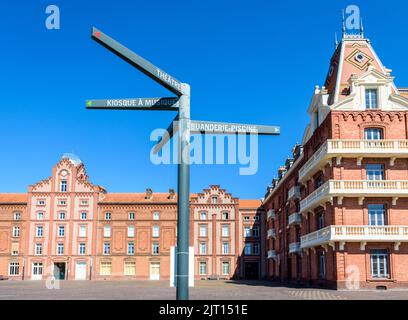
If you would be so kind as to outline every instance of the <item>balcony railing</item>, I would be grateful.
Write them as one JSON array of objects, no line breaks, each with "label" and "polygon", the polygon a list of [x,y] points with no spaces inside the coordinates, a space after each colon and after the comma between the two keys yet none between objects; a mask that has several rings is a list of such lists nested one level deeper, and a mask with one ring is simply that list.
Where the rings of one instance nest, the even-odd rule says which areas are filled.
[{"label": "balcony railing", "polygon": [[399,157],[408,158],[408,140],[327,140],[304,165],[299,171],[299,181],[303,182],[309,179],[330,159],[334,157],[354,157],[358,158],[377,157],[388,158]]},{"label": "balcony railing", "polygon": [[297,253],[301,252],[301,243],[299,242],[293,242],[295,243],[290,243],[289,246],[289,251],[290,255],[292,253]]},{"label": "balcony railing", "polygon": [[300,188],[299,186],[295,186],[290,189],[289,188],[288,195],[288,200],[292,199],[293,198],[300,198],[301,194],[300,196]]},{"label": "balcony railing", "polygon": [[408,197],[408,180],[381,180],[377,181],[373,180],[329,180],[299,203],[300,205],[300,212],[302,213],[315,208],[323,204],[330,199],[334,197],[357,197],[361,198],[370,197],[391,197],[395,198],[402,197]]},{"label": "balcony railing", "polygon": [[330,226],[306,235],[301,237],[301,248],[308,248],[323,245],[332,242],[408,242],[408,226],[397,226],[389,225],[387,226]]},{"label": "balcony railing", "polygon": [[275,219],[275,211],[274,209],[270,209],[267,213],[267,217],[268,221],[270,219]]},{"label": "balcony railing", "polygon": [[269,229],[267,232],[267,237],[270,238],[275,238],[276,236],[276,230],[274,229]]},{"label": "balcony railing", "polygon": [[301,224],[302,220],[301,214],[297,213],[293,213],[295,214],[291,214],[288,218],[288,225],[291,226],[289,225]]},{"label": "balcony railing", "polygon": [[272,259],[276,260],[277,256],[276,251],[274,250],[269,250],[268,253],[268,259]]}]

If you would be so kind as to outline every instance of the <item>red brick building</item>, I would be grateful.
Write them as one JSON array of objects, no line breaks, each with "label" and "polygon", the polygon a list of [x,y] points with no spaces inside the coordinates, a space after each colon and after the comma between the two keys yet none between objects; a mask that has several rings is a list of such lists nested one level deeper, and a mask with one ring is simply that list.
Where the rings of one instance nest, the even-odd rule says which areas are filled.
[{"label": "red brick building", "polygon": [[408,90],[396,87],[391,71],[384,66],[362,31],[356,35],[344,34],[333,55],[325,83],[322,88],[316,87],[308,111],[310,122],[305,131],[302,144],[294,147],[293,154],[279,170],[277,178],[273,180],[263,204],[267,213],[267,248],[268,252],[267,267],[268,278],[305,284],[347,289],[408,286]]},{"label": "red brick building", "polygon": [[[171,247],[176,245],[177,227],[177,196],[173,189],[166,193],[156,193],[149,189],[142,193],[109,193],[102,187],[91,183],[82,162],[76,156],[66,155],[52,170],[52,176],[31,186],[26,194],[0,194],[0,276],[10,279],[45,279],[51,275],[61,279],[153,279],[170,279]],[[194,262],[194,273],[196,279],[221,278],[259,278],[267,276],[261,263],[264,252],[264,212],[260,207],[261,201],[239,199],[218,186],[214,185],[191,197],[191,245],[195,247]]]}]

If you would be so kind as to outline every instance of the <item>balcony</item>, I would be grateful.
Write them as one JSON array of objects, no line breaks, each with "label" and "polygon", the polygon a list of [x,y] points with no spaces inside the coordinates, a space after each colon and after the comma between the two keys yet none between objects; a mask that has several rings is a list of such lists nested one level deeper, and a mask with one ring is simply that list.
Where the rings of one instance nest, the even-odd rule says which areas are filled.
[{"label": "balcony", "polygon": [[299,181],[303,183],[309,179],[321,169],[326,163],[331,162],[331,159],[335,157],[339,160],[342,158],[357,158],[360,163],[362,158],[366,158],[370,157],[375,158],[391,158],[390,164],[393,165],[395,158],[408,158],[408,140],[327,140],[304,165],[299,171]]},{"label": "balcony", "polygon": [[275,238],[276,236],[276,230],[274,229],[269,229],[267,232],[267,237],[270,238]]},{"label": "balcony", "polygon": [[277,255],[275,250],[270,250],[269,249],[267,258],[270,259],[276,260],[277,259]]},{"label": "balcony", "polygon": [[300,253],[302,249],[301,247],[301,243],[299,242],[293,242],[295,243],[290,243],[289,246],[289,254],[294,253]]},{"label": "balcony", "polygon": [[359,204],[361,205],[365,197],[392,197],[394,206],[399,197],[408,197],[408,180],[383,180],[379,181],[371,180],[329,180],[299,203],[300,205],[300,212],[303,213],[312,210],[321,205],[324,206],[327,201],[332,201],[333,197],[338,197],[338,204],[342,204],[342,197],[359,197]]},{"label": "balcony", "polygon": [[301,197],[300,192],[300,188],[299,186],[295,186],[290,189],[289,188],[288,195],[288,200],[294,199],[295,198],[299,198]]},{"label": "balcony", "polygon": [[295,225],[300,225],[302,221],[302,219],[301,214],[297,213],[295,213],[291,215],[288,218],[288,226]]},{"label": "balcony", "polygon": [[306,235],[301,237],[301,248],[310,248],[318,246],[323,246],[329,244],[331,245],[335,242],[340,242],[340,250],[344,250],[344,244],[347,242],[360,242],[361,249],[364,249],[367,242],[395,242],[395,249],[398,250],[401,242],[408,242],[408,226],[397,226],[389,225],[387,226],[330,226]]},{"label": "balcony", "polygon": [[270,209],[267,213],[267,217],[268,221],[270,219],[275,219],[275,211],[274,209]]}]

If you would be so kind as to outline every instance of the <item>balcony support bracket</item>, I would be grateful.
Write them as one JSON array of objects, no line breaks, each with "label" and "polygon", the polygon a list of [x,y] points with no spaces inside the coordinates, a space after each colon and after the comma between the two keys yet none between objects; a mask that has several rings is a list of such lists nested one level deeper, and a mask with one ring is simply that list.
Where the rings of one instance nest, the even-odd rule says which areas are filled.
[{"label": "balcony support bracket", "polygon": [[357,160],[357,166],[361,166],[362,164],[363,157],[362,159],[362,157],[358,157]]},{"label": "balcony support bracket", "polygon": [[394,245],[394,249],[395,251],[399,251],[399,247],[400,249],[401,242],[395,242]]},{"label": "balcony support bracket", "polygon": [[360,249],[361,251],[365,251],[365,250],[367,243],[368,242],[360,242]]},{"label": "balcony support bracket", "polygon": [[340,243],[339,241],[339,249],[340,251],[344,251],[345,250],[345,246],[346,242],[345,241],[341,241]]},{"label": "balcony support bracket", "polygon": [[358,199],[358,203],[359,205],[363,205],[363,204],[365,197],[359,197]]},{"label": "balcony support bracket", "polygon": [[341,156],[337,156],[339,157],[336,157],[336,165],[340,166],[341,164],[342,157]]},{"label": "balcony support bracket", "polygon": [[397,200],[400,198],[396,197],[393,197],[392,200],[392,205],[395,206],[397,205]]},{"label": "balcony support bracket", "polygon": [[337,201],[338,205],[342,205],[343,203],[343,198],[345,197],[340,196],[338,198],[337,196]]},{"label": "balcony support bracket", "polygon": [[394,166],[396,158],[397,157],[391,157],[390,160],[390,166]]},{"label": "balcony support bracket", "polygon": [[337,250],[336,249],[335,244],[334,242],[329,242],[328,244],[331,248],[332,246],[333,251]]}]

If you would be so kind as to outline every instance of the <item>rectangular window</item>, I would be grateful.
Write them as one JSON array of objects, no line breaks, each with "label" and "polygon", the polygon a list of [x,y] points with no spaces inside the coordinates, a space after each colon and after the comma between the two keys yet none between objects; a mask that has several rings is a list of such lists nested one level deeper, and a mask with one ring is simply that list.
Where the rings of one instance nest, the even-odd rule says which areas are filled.
[{"label": "rectangular window", "polygon": [[129,220],[135,220],[135,213],[134,212],[130,212],[129,215]]},{"label": "rectangular window", "polygon": [[250,219],[250,217],[248,216],[244,216],[243,220],[245,221],[249,221]]},{"label": "rectangular window", "polygon": [[79,251],[78,249],[79,255],[85,255],[86,253],[86,244],[84,243],[79,243]]},{"label": "rectangular window", "polygon": [[87,213],[85,212],[81,212],[80,218],[82,219],[80,220],[86,220],[87,218]]},{"label": "rectangular window", "polygon": [[159,237],[160,230],[159,226],[153,226],[152,235],[152,236],[156,238]]},{"label": "rectangular window", "polygon": [[65,200],[59,200],[58,204],[61,206],[65,206],[67,203],[67,201]]},{"label": "rectangular window", "polygon": [[323,213],[319,213],[318,216],[318,229],[323,229],[325,226],[324,215]]},{"label": "rectangular window", "polygon": [[390,277],[389,270],[389,254],[387,250],[386,249],[382,250],[371,250],[370,255],[371,270],[371,274],[372,278],[388,278]]},{"label": "rectangular window", "polygon": [[386,223],[386,214],[385,205],[379,204],[371,204],[369,205],[368,205],[369,225],[372,226],[384,226]]},{"label": "rectangular window", "polygon": [[251,249],[251,243],[246,243],[244,249],[244,254],[247,255],[251,255],[252,251],[251,252],[252,247]]},{"label": "rectangular window", "polygon": [[228,242],[224,242],[222,246],[222,253],[224,254],[228,254],[230,253],[229,244]]},{"label": "rectangular window", "polygon": [[135,251],[134,244],[134,242],[129,242],[128,245],[127,249],[127,253],[130,255],[133,255]]},{"label": "rectangular window", "polygon": [[218,202],[218,197],[216,196],[212,196],[211,199],[211,203],[213,204],[217,204]]},{"label": "rectangular window", "polygon": [[38,200],[37,203],[38,206],[45,206],[45,200]]},{"label": "rectangular window", "polygon": [[42,275],[43,273],[43,263],[40,263],[36,262],[38,263],[33,263],[33,275]]},{"label": "rectangular window", "polygon": [[377,89],[366,89],[365,91],[366,105],[366,109],[378,109],[378,93]]},{"label": "rectangular window", "polygon": [[13,237],[19,237],[20,235],[20,227],[16,226],[14,226],[13,229],[12,233]]},{"label": "rectangular window", "polygon": [[222,215],[222,219],[224,220],[228,220],[229,218],[229,213],[227,212],[223,212]]},{"label": "rectangular window", "polygon": [[58,226],[58,236],[61,237],[65,236],[65,227],[63,226]]},{"label": "rectangular window", "polygon": [[104,245],[104,249],[103,253],[106,255],[109,255],[110,253],[110,244],[109,242],[105,242]]},{"label": "rectangular window", "polygon": [[385,177],[384,172],[384,165],[380,164],[367,164],[366,167],[366,172],[367,180],[376,181],[386,180],[383,178]]},{"label": "rectangular window", "polygon": [[61,180],[60,185],[60,192],[67,192],[67,180]]},{"label": "rectangular window", "polygon": [[160,218],[160,213],[158,212],[154,212],[153,215],[153,220],[159,220]]},{"label": "rectangular window", "polygon": [[112,271],[112,263],[110,262],[101,262],[100,265],[100,275],[111,275]]},{"label": "rectangular window", "polygon": [[104,237],[107,238],[111,237],[111,230],[110,226],[104,226]]},{"label": "rectangular window", "polygon": [[59,212],[58,216],[59,218],[59,220],[65,220],[65,212]]},{"label": "rectangular window", "polygon": [[199,251],[200,254],[206,254],[207,252],[207,246],[205,242],[201,242],[200,244]]},{"label": "rectangular window", "polygon": [[325,279],[326,272],[325,255],[323,251],[320,251],[318,255],[318,262],[319,274],[319,278],[323,279],[324,277]]},{"label": "rectangular window", "polygon": [[35,246],[35,254],[37,255],[41,255],[42,253],[42,244],[40,243],[36,243]]},{"label": "rectangular window", "polygon": [[207,235],[207,227],[205,225],[201,225],[200,228],[200,237],[206,237]]},{"label": "rectangular window", "polygon": [[16,212],[15,214],[14,212],[14,220],[21,220],[21,213],[20,212]]},{"label": "rectangular window", "polygon": [[19,263],[17,262],[13,262],[9,264],[9,275],[12,276],[19,275]]},{"label": "rectangular window", "polygon": [[253,254],[255,255],[259,255],[260,253],[260,249],[259,251],[260,247],[260,244],[258,243],[253,243]]},{"label": "rectangular window", "polygon": [[43,226],[36,226],[36,237],[43,237]]},{"label": "rectangular window", "polygon": [[251,237],[251,227],[244,227],[244,237]]},{"label": "rectangular window", "polygon": [[201,212],[200,215],[200,220],[206,220],[207,219],[207,215],[206,212]]},{"label": "rectangular window", "polygon": [[321,187],[323,185],[324,181],[323,175],[319,175],[315,180],[314,182],[315,186],[315,189],[317,189]]},{"label": "rectangular window", "polygon": [[159,254],[159,243],[155,242],[153,242],[152,245],[152,254],[157,255]]},{"label": "rectangular window", "polygon": [[135,235],[135,230],[134,226],[128,226],[128,230],[127,233],[128,237],[129,237],[133,238]]},{"label": "rectangular window", "polygon": [[86,237],[86,226],[84,225],[80,225],[79,228],[79,237]]},{"label": "rectangular window", "polygon": [[367,128],[364,130],[365,140],[382,140],[383,138],[383,130],[379,128]]},{"label": "rectangular window", "polygon": [[131,275],[135,275],[135,270],[136,270],[135,266],[135,262],[131,261],[125,261],[124,268],[124,275],[131,276]]},{"label": "rectangular window", "polygon": [[64,253],[64,244],[60,243],[58,243],[57,246],[57,255],[63,255]]},{"label": "rectangular window", "polygon": [[255,237],[259,237],[259,227],[254,227],[252,230],[252,236]]},{"label": "rectangular window", "polygon": [[111,213],[107,212],[105,214],[105,220],[111,220]]},{"label": "rectangular window", "polygon": [[37,215],[37,220],[43,220],[44,216],[45,215],[41,212],[38,212]]},{"label": "rectangular window", "polygon": [[87,206],[88,204],[88,200],[81,200],[81,205],[83,206]]},{"label": "rectangular window", "polygon": [[205,262],[199,262],[199,274],[202,275],[206,275],[207,273],[207,263]]},{"label": "rectangular window", "polygon": [[230,263],[228,262],[222,262],[222,274],[225,275],[229,275],[230,273]]},{"label": "rectangular window", "polygon": [[229,230],[230,230],[228,225],[224,225],[226,226],[222,226],[222,237],[229,237],[230,234]]}]

